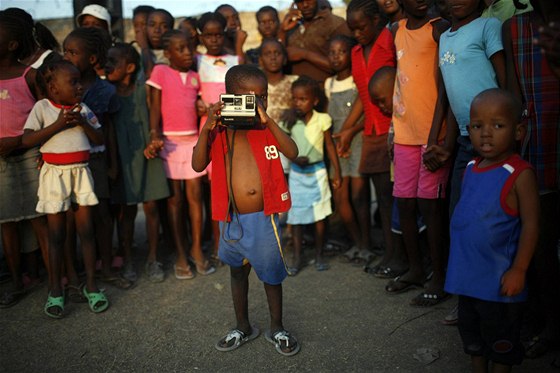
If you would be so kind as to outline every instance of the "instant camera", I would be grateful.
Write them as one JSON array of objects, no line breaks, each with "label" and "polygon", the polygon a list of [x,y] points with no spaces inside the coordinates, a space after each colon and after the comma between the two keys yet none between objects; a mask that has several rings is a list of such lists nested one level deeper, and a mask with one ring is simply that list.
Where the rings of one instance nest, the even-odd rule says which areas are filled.
[{"label": "instant camera", "polygon": [[224,107],[221,110],[221,121],[223,125],[233,129],[253,129],[260,121],[257,112],[257,107],[256,96],[253,94],[220,94],[220,100],[224,103]]}]

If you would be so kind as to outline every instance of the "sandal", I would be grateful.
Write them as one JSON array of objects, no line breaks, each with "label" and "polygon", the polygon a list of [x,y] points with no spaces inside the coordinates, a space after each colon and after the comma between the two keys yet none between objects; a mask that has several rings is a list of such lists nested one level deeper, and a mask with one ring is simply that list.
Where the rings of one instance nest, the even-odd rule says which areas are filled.
[{"label": "sandal", "polygon": [[248,335],[240,330],[234,329],[229,332],[221,339],[215,344],[215,348],[220,351],[226,352],[235,350],[242,345],[258,337],[260,333],[259,329],[254,326],[252,326],[251,334]]},{"label": "sandal", "polygon": [[408,271],[406,270],[402,270],[398,271],[391,268],[390,267],[380,266],[376,271],[372,273],[375,277],[383,279],[391,279],[402,275]]},{"label": "sandal", "polygon": [[352,246],[351,248],[339,256],[341,262],[349,263],[353,261],[356,257],[359,254],[360,250],[357,246]]},{"label": "sandal", "polygon": [[434,306],[450,298],[451,295],[449,293],[443,292],[439,294],[434,292],[422,292],[412,299],[410,303],[411,306],[425,308]]},{"label": "sandal", "polygon": [[[54,297],[52,297],[49,292],[47,301],[44,307],[44,311],[46,315],[52,318],[59,319],[63,318],[64,308],[64,296]],[[60,309],[60,313],[56,313],[51,310],[53,308],[58,308]]]},{"label": "sandal", "polygon": [[217,254],[214,254],[210,255],[210,262],[214,267],[219,268],[223,266],[224,264],[220,259],[218,255]]},{"label": "sandal", "polygon": [[183,280],[193,279],[195,277],[193,273],[192,272],[191,267],[187,265],[187,268],[183,268],[176,265],[173,266],[174,272],[176,279]]},{"label": "sandal", "polygon": [[81,282],[81,284],[77,286],[69,284],[65,287],[66,295],[69,300],[73,303],[85,303],[89,300],[88,299],[83,293],[83,288],[85,284]]},{"label": "sandal", "polygon": [[100,313],[106,310],[109,306],[109,301],[102,291],[96,292],[88,292],[85,285],[83,288],[83,293],[86,297],[91,311],[95,313]]},{"label": "sandal", "polygon": [[128,280],[121,276],[115,274],[111,274],[106,276],[102,275],[98,278],[101,282],[109,284],[119,289],[126,290],[130,289],[133,285],[134,284],[133,282]]},{"label": "sandal", "polygon": [[9,308],[17,304],[20,300],[24,298],[27,293],[27,289],[23,288],[18,290],[8,291],[4,292],[0,297],[0,308]]},{"label": "sandal", "polygon": [[204,260],[203,263],[199,264],[199,263],[193,260],[197,274],[204,276],[210,275],[216,272],[216,268],[212,265],[210,263],[208,260]]},{"label": "sandal", "polygon": [[265,333],[265,339],[271,343],[274,344],[277,352],[285,356],[292,356],[296,354],[300,351],[300,345],[295,337],[285,330],[279,330],[272,334],[268,329]]}]

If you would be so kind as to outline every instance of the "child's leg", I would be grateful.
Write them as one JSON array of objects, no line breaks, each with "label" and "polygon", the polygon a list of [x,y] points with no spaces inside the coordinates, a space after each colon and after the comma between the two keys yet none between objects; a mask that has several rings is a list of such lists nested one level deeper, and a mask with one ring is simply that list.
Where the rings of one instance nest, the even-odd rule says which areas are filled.
[{"label": "child's leg", "polygon": [[[63,261],[64,267],[61,273],[61,276],[66,276],[68,283],[69,293],[74,295],[77,291],[77,297],[80,297],[79,286],[80,288],[80,281],[76,269],[76,241],[77,243],[76,233],[75,213],[70,209],[65,213],[66,217],[66,235],[63,250]],[[69,298],[73,299],[73,295]]]},{"label": "child's leg", "polygon": [[50,271],[49,267],[48,252],[48,229],[47,220],[45,216],[41,216],[30,220],[34,231],[38,241],[45,267],[48,274]]},{"label": "child's leg", "polygon": [[445,269],[447,262],[445,239],[444,222],[443,218],[444,210],[443,199],[427,199],[419,198],[418,202],[422,216],[427,226],[427,237],[433,272],[433,276],[429,283],[425,292],[429,294],[434,294],[443,295],[443,288],[445,280]]},{"label": "child's leg", "polygon": [[113,229],[112,231],[113,224],[109,201],[107,198],[99,198],[99,203],[92,208],[94,218],[93,222],[95,226],[95,238],[101,259],[103,271],[103,273],[111,273],[112,255],[112,237]]},{"label": "child's leg", "polygon": [[148,201],[143,203],[143,208],[145,216],[146,222],[146,229],[148,241],[148,255],[147,262],[153,262],[157,260],[158,237],[159,233],[160,218],[157,201]]},{"label": "child's leg", "polygon": [[[372,180],[376,191],[381,220],[383,234],[386,248],[392,246],[391,219],[392,206],[393,202],[392,191],[393,186],[391,181],[389,172],[384,172],[380,173],[375,173],[371,175]],[[368,221],[369,223],[369,216]]]},{"label": "child's leg", "polygon": [[76,229],[80,239],[86,273],[86,285],[87,291],[96,293],[99,292],[95,278],[95,266],[96,258],[95,241],[93,217],[93,209],[89,206],[83,206],[73,205],[76,223]]},{"label": "child's leg", "polygon": [[370,233],[371,227],[370,220],[369,187],[369,178],[352,178],[352,204],[356,213],[356,217],[361,230],[361,249],[371,249],[371,242]]},{"label": "child's leg", "polygon": [[63,256],[63,249],[66,233],[66,213],[64,212],[53,214],[48,214],[47,217],[48,222],[49,261],[50,270],[49,277],[49,292],[54,297],[59,297],[63,295],[63,292],[61,284],[61,275]]},{"label": "child's leg", "polygon": [[[130,262],[132,259],[132,246],[134,234],[134,223],[137,213],[137,205],[121,205],[121,213],[119,216],[119,224],[121,232],[120,231],[121,246],[124,251],[124,257],[126,262]],[[105,272],[106,269],[104,265],[102,270],[103,274],[110,274]]]},{"label": "child's leg", "polygon": [[369,249],[370,247],[369,203],[367,202],[369,199],[369,187],[368,189],[369,179],[362,177],[351,177],[350,180],[351,198],[353,211],[355,211],[355,217],[357,224],[357,229],[360,235],[357,242],[359,247],[363,249]]},{"label": "child's leg", "polygon": [[181,186],[181,180],[177,180],[169,179],[172,195],[168,198],[167,202],[169,221],[170,224],[177,256],[176,263],[176,267],[183,269],[191,268],[190,267],[187,262],[186,251],[186,240],[184,220],[184,203],[183,194]]},{"label": "child's leg", "polygon": [[360,227],[357,223],[350,200],[350,177],[344,177],[340,189],[333,189],[333,196],[335,207],[345,225],[346,228],[351,237],[353,244],[359,246],[361,243]]},{"label": "child's leg", "polygon": [[202,273],[206,273],[211,267],[204,256],[202,249],[203,217],[202,184],[202,178],[194,178],[186,181],[186,193],[189,209],[189,216],[190,222],[192,243],[190,253],[196,264],[197,272]]},{"label": "child's leg", "polygon": [[323,270],[327,268],[323,268],[325,264],[323,257],[323,251],[325,239],[325,234],[326,226],[325,219],[315,222],[314,226],[315,230],[315,258],[316,268],[318,269],[322,268]]},{"label": "child's leg", "polygon": [[402,238],[407,255],[408,256],[409,268],[408,272],[401,276],[402,282],[405,283],[422,283],[425,277],[424,273],[422,256],[418,245],[419,243],[418,227],[417,222],[417,203],[416,198],[397,198],[397,203],[400,219],[400,224],[402,232]]},{"label": "child's leg", "polygon": [[248,316],[248,298],[249,282],[248,277],[251,270],[251,265],[245,265],[241,267],[230,267],[231,285],[232,298],[233,302],[237,325],[236,328],[248,335],[251,334],[251,327]]},{"label": "child's leg", "polygon": [[303,225],[292,225],[293,243],[293,261],[292,265],[297,272],[301,267],[301,257],[303,237]]},{"label": "child's leg", "polygon": [[298,352],[300,347],[295,337],[285,331],[282,321],[283,316],[282,305],[283,298],[282,295],[282,284],[272,285],[264,283],[264,286],[267,297],[271,321],[270,322],[270,332],[269,336],[272,340],[277,333],[288,339],[281,339],[273,340],[274,344],[279,343],[279,347],[276,347],[277,351],[279,348],[283,355],[292,355]]},{"label": "child's leg", "polygon": [[23,289],[24,285],[22,280],[21,267],[20,241],[18,231],[18,222],[7,222],[1,224],[2,242],[4,253],[12,278],[15,290]]}]

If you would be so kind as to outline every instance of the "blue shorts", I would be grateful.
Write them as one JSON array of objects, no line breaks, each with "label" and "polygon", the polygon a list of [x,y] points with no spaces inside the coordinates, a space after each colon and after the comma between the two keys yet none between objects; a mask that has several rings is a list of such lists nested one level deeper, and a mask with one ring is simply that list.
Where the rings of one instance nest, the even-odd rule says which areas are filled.
[{"label": "blue shorts", "polygon": [[266,216],[263,211],[253,213],[241,214],[232,217],[231,222],[219,222],[220,230],[219,253],[219,259],[232,267],[241,267],[249,262],[253,267],[259,279],[266,284],[275,285],[281,284],[287,276],[287,272],[283,257],[283,253],[280,241],[281,234],[277,214]]}]

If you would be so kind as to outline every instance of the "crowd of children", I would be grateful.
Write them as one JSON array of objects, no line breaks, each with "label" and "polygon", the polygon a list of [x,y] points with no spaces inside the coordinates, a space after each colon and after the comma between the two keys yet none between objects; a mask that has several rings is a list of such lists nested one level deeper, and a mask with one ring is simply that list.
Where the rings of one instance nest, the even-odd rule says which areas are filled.
[{"label": "crowd of children", "polygon": [[[143,205],[149,249],[143,273],[150,282],[164,282],[166,273],[159,250],[160,238],[175,251],[173,274],[180,281],[213,274],[223,263],[230,266],[236,325],[214,347],[229,352],[260,335],[248,318],[248,275],[253,267],[265,287],[270,313],[270,329],[263,333],[281,355],[292,356],[300,350],[300,343],[282,324],[282,281],[311,263],[318,272],[330,269],[326,252],[331,216],[341,218],[345,232],[340,261],[359,265],[379,279],[387,279],[387,295],[422,289],[409,305],[429,308],[458,294],[457,316],[447,316],[445,324],[456,324],[475,371],[506,371],[526,357],[538,357],[560,340],[560,280],[558,259],[560,108],[559,53],[553,43],[560,17],[560,3],[541,0],[349,0],[345,18],[335,16],[325,0],[297,0],[283,13],[268,5],[256,12],[257,30],[243,30],[237,9],[227,3],[199,16],[177,20],[166,10],[144,5],[133,10],[134,42],[122,44],[111,37],[111,14],[99,5],[86,5],[76,19],[78,27],[64,38],[61,51],[51,32],[19,8],[0,10],[0,219],[3,249],[14,287],[0,297],[0,308],[15,306],[40,280],[35,249],[40,247],[48,277],[48,294],[43,313],[53,318],[63,318],[67,301],[87,303],[95,314],[109,309],[110,301],[97,284],[99,280],[124,290],[134,286],[139,276],[134,264],[134,229],[138,203]],[[222,118],[225,94],[253,95],[253,127],[229,125]],[[379,249],[372,246],[372,220],[380,224],[383,239]],[[249,32],[259,32],[263,43],[249,51],[244,45]],[[211,232],[211,245],[203,247],[204,230]],[[306,260],[305,246],[314,246],[313,260]],[[371,200],[377,202],[377,215],[372,219]],[[306,235],[306,226],[313,224],[314,235]],[[113,249],[114,226],[119,247]]]}]

